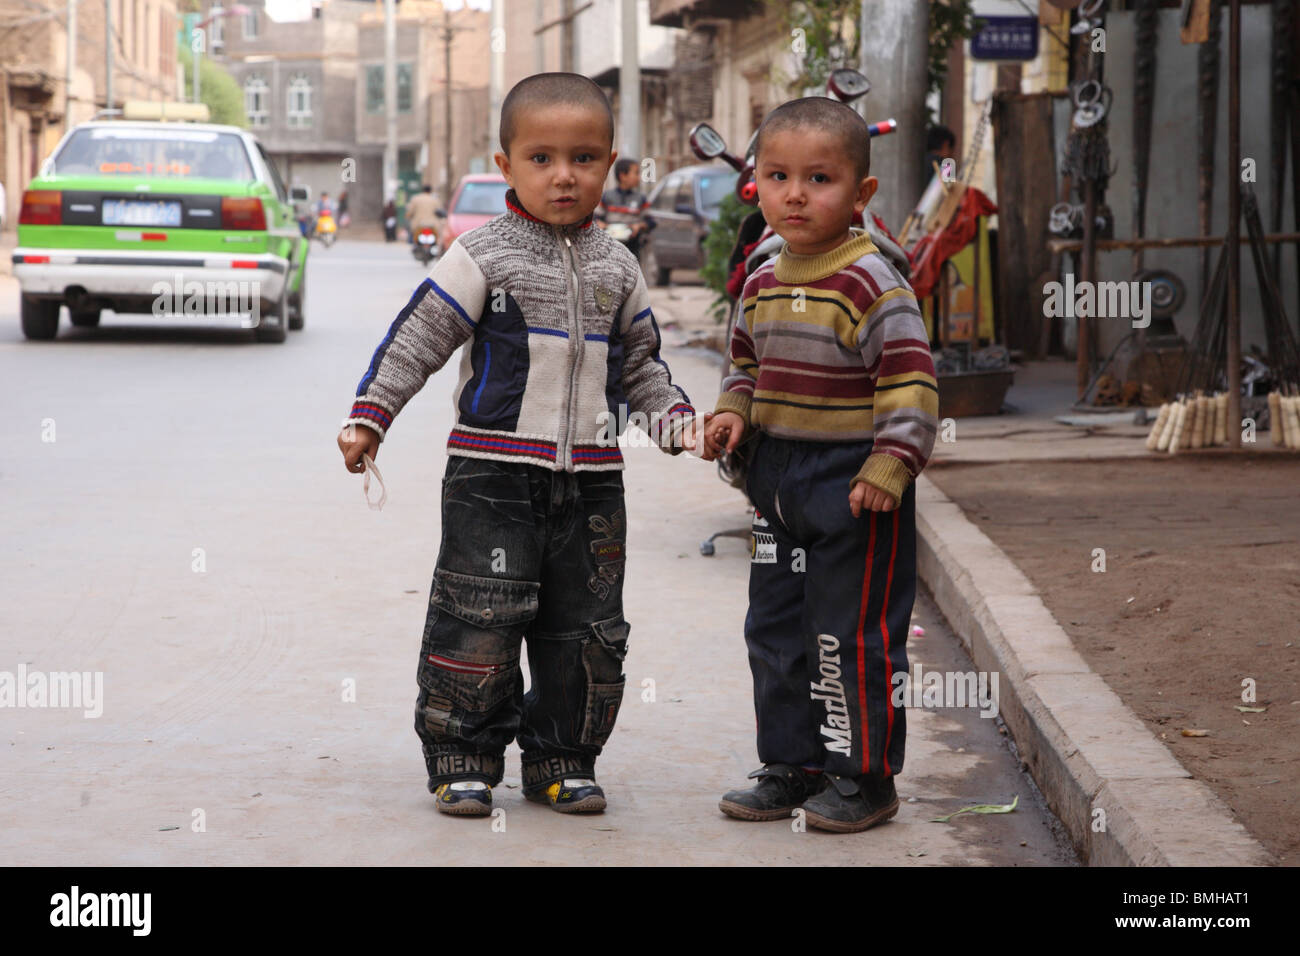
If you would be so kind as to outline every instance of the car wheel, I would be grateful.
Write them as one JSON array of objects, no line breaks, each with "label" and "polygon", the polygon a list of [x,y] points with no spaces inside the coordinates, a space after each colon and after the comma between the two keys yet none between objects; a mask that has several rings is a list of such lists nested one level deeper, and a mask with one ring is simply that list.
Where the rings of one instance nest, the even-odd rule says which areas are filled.
[{"label": "car wheel", "polygon": [[58,299],[42,299],[24,295],[21,299],[21,325],[25,337],[34,340],[50,340],[56,337],[58,328],[61,303]]},{"label": "car wheel", "polygon": [[654,245],[652,241],[643,246],[641,259],[643,271],[648,282],[660,287],[668,285],[670,280],[670,269],[660,267],[654,249]]},{"label": "car wheel", "polygon": [[100,324],[101,313],[101,309],[91,309],[80,311],[74,311],[70,309],[70,317],[72,325],[76,327],[84,327],[91,328],[96,327]]},{"label": "car wheel", "polygon": [[306,279],[306,268],[305,263],[302,267],[299,288],[297,292],[290,295],[288,301],[290,309],[288,326],[289,330],[300,330],[304,327],[305,317],[304,307]]},{"label": "car wheel", "polygon": [[262,313],[259,323],[255,330],[255,335],[258,342],[273,343],[282,343],[286,340],[289,320],[288,315],[288,286],[287,279],[278,301],[272,309]]}]

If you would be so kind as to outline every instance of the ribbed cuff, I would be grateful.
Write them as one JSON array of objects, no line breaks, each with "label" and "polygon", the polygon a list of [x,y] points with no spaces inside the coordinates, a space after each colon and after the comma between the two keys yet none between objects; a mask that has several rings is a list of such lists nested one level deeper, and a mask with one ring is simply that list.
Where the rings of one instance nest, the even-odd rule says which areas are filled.
[{"label": "ribbed cuff", "polygon": [[900,458],[884,453],[877,453],[869,456],[865,464],[851,482],[851,486],[859,482],[864,482],[889,494],[894,497],[896,505],[900,503],[911,477],[910,471]]},{"label": "ribbed cuff", "polygon": [[680,402],[671,407],[662,417],[657,419],[651,438],[668,454],[678,454],[683,450],[677,443],[681,429],[696,415],[695,408],[688,403]]},{"label": "ribbed cuff", "polygon": [[718,399],[714,411],[715,415],[724,412],[732,412],[738,414],[745,422],[748,430],[750,422],[750,416],[752,405],[752,398],[744,393],[733,391],[728,391],[721,394]]},{"label": "ribbed cuff", "polygon": [[382,442],[386,434],[387,428],[391,426],[393,415],[382,407],[372,402],[364,401],[356,401],[353,406],[349,416],[344,420],[343,425],[354,424],[364,425],[378,433]]}]

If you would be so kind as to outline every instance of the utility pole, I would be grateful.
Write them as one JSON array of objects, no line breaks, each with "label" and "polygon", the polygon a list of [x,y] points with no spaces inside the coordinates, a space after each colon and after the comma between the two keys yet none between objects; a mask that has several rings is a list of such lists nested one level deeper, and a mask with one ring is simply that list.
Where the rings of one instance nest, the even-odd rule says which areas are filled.
[{"label": "utility pole", "polygon": [[620,113],[622,132],[619,152],[625,157],[641,159],[640,129],[641,81],[639,63],[637,0],[621,0],[620,12],[622,53],[620,68]]},{"label": "utility pole", "polygon": [[873,144],[871,173],[880,180],[879,193],[870,206],[894,230],[899,229],[924,187],[921,170],[925,142],[928,41],[928,0],[863,0],[859,28],[862,71],[872,83],[871,93],[857,101],[856,110],[869,109],[872,116],[894,116],[900,121],[896,134]]},{"label": "utility pole", "polygon": [[501,107],[503,97],[504,77],[505,30],[504,25],[504,0],[493,0],[491,8],[491,23],[490,40],[491,48],[490,85],[490,119],[488,169],[492,169],[491,154],[501,149],[498,137],[499,131]]},{"label": "utility pole", "polygon": [[444,54],[444,128],[443,132],[444,148],[444,205],[449,206],[452,192],[452,52],[453,31],[450,19],[450,13],[444,3],[443,8],[444,19],[443,28]]},{"label": "utility pole", "polygon": [[1229,65],[1228,154],[1228,218],[1227,233],[1228,279],[1226,374],[1228,389],[1228,436],[1230,449],[1241,449],[1241,342],[1240,311],[1241,130],[1240,123],[1241,88],[1241,13],[1240,0],[1231,0],[1229,11]]},{"label": "utility pole", "polygon": [[105,105],[106,109],[113,109],[113,52],[112,0],[104,0],[105,12]]},{"label": "utility pole", "polygon": [[65,133],[72,129],[72,89],[75,75],[76,63],[77,4],[80,0],[68,0],[67,21],[67,35],[66,54],[64,127]]},{"label": "utility pole", "polygon": [[573,8],[573,0],[562,0],[562,12],[561,16],[538,27],[533,33],[538,36],[557,25],[561,27],[561,70],[565,72],[574,72],[575,52],[575,39],[573,24],[575,17],[594,5],[590,0],[578,8]]},{"label": "utility pole", "polygon": [[396,17],[395,0],[384,0],[385,22],[385,89],[386,143],[383,159],[383,190],[385,200],[389,195],[396,196],[398,164],[396,54]]}]

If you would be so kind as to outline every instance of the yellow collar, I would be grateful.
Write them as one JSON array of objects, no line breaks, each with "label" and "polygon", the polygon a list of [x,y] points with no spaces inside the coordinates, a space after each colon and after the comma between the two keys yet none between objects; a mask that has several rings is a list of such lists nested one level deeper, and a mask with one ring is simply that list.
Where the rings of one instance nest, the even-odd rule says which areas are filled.
[{"label": "yellow collar", "polygon": [[878,248],[874,245],[864,229],[854,228],[850,231],[853,238],[826,252],[815,255],[802,255],[791,252],[787,243],[783,245],[775,264],[774,273],[776,280],[786,284],[798,284],[816,281],[833,274],[865,255],[878,252]]}]

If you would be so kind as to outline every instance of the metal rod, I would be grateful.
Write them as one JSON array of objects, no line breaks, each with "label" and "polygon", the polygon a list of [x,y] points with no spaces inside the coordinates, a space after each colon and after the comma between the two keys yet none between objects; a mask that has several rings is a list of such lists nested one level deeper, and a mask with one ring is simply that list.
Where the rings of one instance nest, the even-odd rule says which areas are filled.
[{"label": "metal rod", "polygon": [[[1111,251],[1131,249],[1139,246],[1143,248],[1216,247],[1224,243],[1224,236],[1212,236],[1165,238],[1122,239],[1096,240],[1096,251]],[[1052,239],[1047,242],[1048,251],[1055,253],[1080,251],[1083,247],[1083,239]],[[1261,238],[1264,243],[1300,242],[1300,232],[1268,234]],[[1242,236],[1238,239],[1242,243],[1249,241],[1248,237]]]},{"label": "metal rod", "polygon": [[1229,45],[1228,170],[1229,174],[1227,240],[1228,270],[1228,319],[1227,324],[1226,375],[1228,386],[1228,439],[1230,448],[1241,449],[1241,422],[1240,229],[1241,205],[1240,176],[1241,158],[1240,119],[1241,95],[1241,0],[1230,0]]}]

